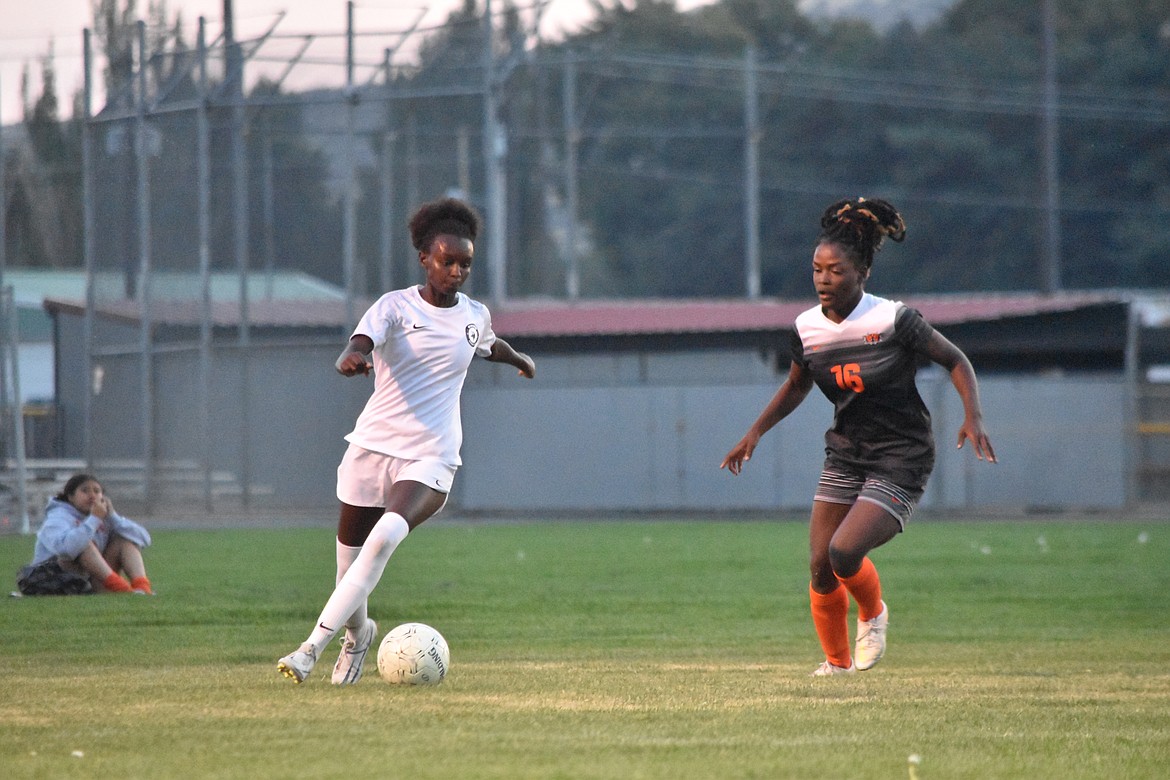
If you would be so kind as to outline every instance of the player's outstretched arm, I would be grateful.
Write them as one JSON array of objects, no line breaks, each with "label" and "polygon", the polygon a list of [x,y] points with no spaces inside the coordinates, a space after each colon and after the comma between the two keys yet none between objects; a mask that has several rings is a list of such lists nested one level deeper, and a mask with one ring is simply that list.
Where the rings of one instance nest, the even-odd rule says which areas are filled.
[{"label": "player's outstretched arm", "polygon": [[531,379],[535,377],[535,363],[528,355],[517,351],[503,339],[497,337],[492,345],[490,354],[486,359],[492,362],[503,362],[517,368],[519,375]]},{"label": "player's outstretched arm", "polygon": [[983,425],[983,418],[977,380],[973,367],[964,353],[955,345],[936,331],[927,345],[927,353],[930,359],[947,370],[963,404],[965,417],[958,434],[957,447],[961,448],[968,439],[972,444],[977,458],[993,463],[997,461],[989,436]]},{"label": "player's outstretched arm", "polygon": [[366,357],[373,351],[373,341],[367,336],[359,334],[352,336],[347,345],[335,362],[335,369],[344,376],[368,375],[372,367]]},{"label": "player's outstretched arm", "polygon": [[793,361],[787,379],[744,436],[727,454],[720,465],[721,469],[726,468],[734,475],[738,475],[742,470],[744,465],[751,457],[761,437],[800,405],[807,396],[813,384],[812,375],[801,365]]}]

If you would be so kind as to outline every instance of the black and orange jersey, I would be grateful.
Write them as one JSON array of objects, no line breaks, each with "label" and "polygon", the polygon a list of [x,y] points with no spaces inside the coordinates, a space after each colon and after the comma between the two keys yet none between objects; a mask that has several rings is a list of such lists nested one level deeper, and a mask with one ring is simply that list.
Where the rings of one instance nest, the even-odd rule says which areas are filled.
[{"label": "black and orange jersey", "polygon": [[810,372],[817,386],[834,405],[834,422],[825,437],[828,458],[868,475],[879,476],[908,487],[923,482],[933,466],[934,446],[929,413],[914,383],[919,357],[934,331],[915,309],[866,293],[846,320],[837,324],[827,318],[818,304],[795,318],[792,358]]}]

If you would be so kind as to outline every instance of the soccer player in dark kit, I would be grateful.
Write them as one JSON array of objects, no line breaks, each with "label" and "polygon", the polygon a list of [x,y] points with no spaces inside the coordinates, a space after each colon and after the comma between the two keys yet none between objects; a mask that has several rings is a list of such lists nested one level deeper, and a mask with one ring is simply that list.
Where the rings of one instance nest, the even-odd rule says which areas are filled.
[{"label": "soccer player in dark kit", "polygon": [[[815,494],[810,524],[810,599],[814,625],[826,658],[812,676],[832,676],[870,669],[884,656],[889,615],[877,570],[867,554],[902,532],[923,492],[935,459],[930,415],[917,390],[914,377],[921,358],[929,359],[947,371],[962,401],[965,417],[958,433],[958,447],[970,440],[978,459],[997,460],[983,422],[975,373],[965,353],[932,328],[915,309],[864,292],[876,253],[885,239],[903,241],[907,230],[901,214],[885,200],[861,198],[836,202],[825,210],[813,259],[813,282],[820,303],[796,317],[789,376],[746,434],[729,452],[720,466],[738,476],[763,435],[800,405],[815,383],[835,407],[833,422],[825,436],[826,458]],[[858,630],[852,653],[849,642],[848,612],[850,595],[858,604]]]}]

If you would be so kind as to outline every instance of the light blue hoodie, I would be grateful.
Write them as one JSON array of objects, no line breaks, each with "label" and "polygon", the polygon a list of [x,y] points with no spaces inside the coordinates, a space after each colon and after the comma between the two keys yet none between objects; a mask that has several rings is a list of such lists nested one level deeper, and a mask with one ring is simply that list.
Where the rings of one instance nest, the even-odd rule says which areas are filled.
[{"label": "light blue hoodie", "polygon": [[48,501],[44,522],[37,534],[33,566],[50,558],[60,556],[76,559],[91,540],[103,553],[113,533],[122,537],[141,548],[151,545],[151,536],[143,526],[112,511],[104,520],[91,514],[87,516],[67,501],[54,498]]}]

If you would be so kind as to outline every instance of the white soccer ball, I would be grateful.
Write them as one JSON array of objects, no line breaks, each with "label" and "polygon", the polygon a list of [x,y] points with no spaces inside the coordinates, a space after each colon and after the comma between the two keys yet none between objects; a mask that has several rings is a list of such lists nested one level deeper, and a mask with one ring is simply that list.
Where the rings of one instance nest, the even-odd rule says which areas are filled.
[{"label": "white soccer ball", "polygon": [[449,648],[443,636],[433,627],[420,623],[405,623],[394,628],[384,637],[379,647],[377,657],[378,671],[382,678],[391,684],[420,685],[437,685],[445,678],[450,664]]}]

